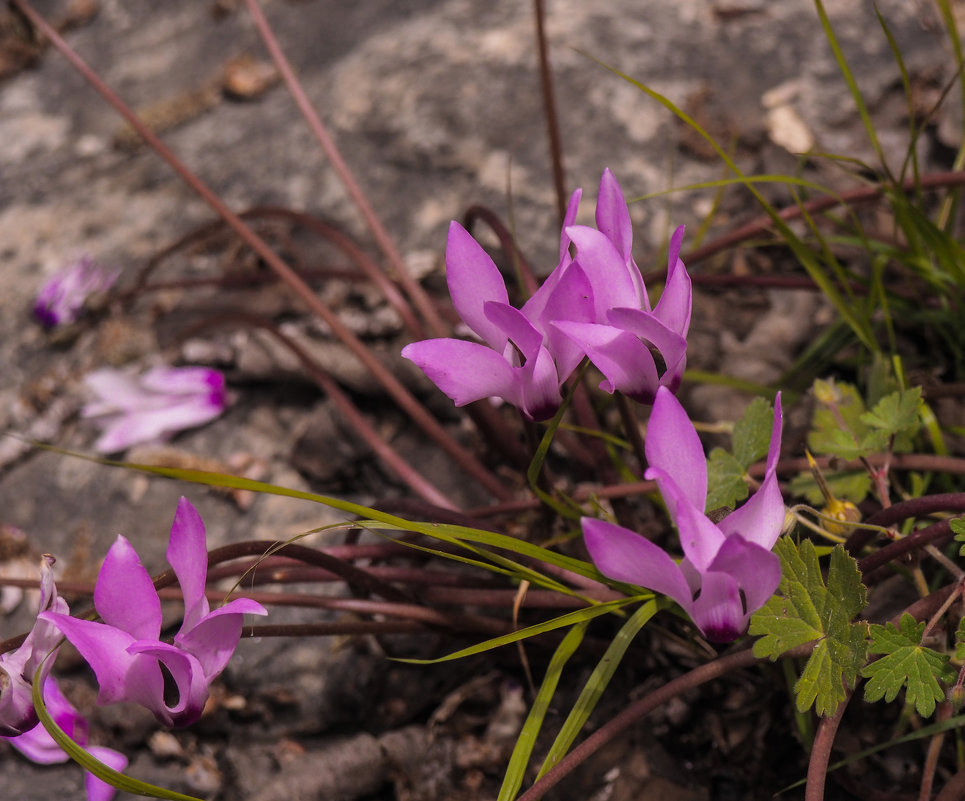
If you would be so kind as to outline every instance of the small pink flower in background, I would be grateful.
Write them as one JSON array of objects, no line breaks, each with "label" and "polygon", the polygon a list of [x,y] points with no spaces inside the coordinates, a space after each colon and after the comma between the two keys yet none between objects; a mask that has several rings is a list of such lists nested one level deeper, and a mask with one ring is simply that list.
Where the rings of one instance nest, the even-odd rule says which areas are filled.
[{"label": "small pink flower in background", "polygon": [[[65,614],[45,613],[41,617],[58,627],[91,666],[99,684],[98,704],[133,702],[148,708],[164,726],[187,726],[199,719],[209,694],[209,685],[222,672],[239,642],[244,614],[267,615],[265,608],[251,599],[236,599],[212,611],[205,596],[207,565],[206,533],[200,516],[191,503],[182,497],[172,525],[167,556],[180,585],[185,605],[183,622],[172,643],[160,641],[162,618],[160,599],[152,581],[129,542],[120,535],[109,550],[98,577],[94,594],[94,606],[104,622],[77,619]],[[162,664],[177,688],[177,699],[173,706],[167,704]]]},{"label": "small pink flower in background", "polygon": [[588,518],[582,520],[585,544],[597,568],[607,577],[641,586],[670,597],[679,604],[710,641],[731,642],[746,631],[750,615],[762,606],[777,589],[781,575],[779,558],[771,551],[783,528],[786,511],[775,472],[781,444],[782,411],[779,394],[777,398],[764,480],[755,494],[742,506],[715,523],[704,514],[707,492],[707,470],[703,449],[694,427],[678,400],[667,388],[658,389],[644,444],[649,467],[644,477],[655,480],[680,536],[684,558],[679,564],[658,546],[636,533],[612,523]]},{"label": "small pink flower in background", "polygon": [[139,376],[113,368],[104,368],[88,374],[83,381],[98,399],[85,405],[81,413],[83,417],[92,419],[105,430],[95,444],[97,450],[104,453],[118,452],[136,444],[162,440],[183,429],[199,426],[220,416],[226,407],[227,401],[224,375],[218,371],[199,367],[155,367]]},{"label": "small pink flower in background", "polygon": [[[34,727],[38,721],[31,695],[31,688],[35,673],[41,664],[45,664],[44,671],[49,672],[53,660],[44,661],[50,653],[58,647],[62,639],[60,632],[49,622],[38,617],[23,643],[16,649],[0,654],[0,736],[10,737],[18,735]],[[69,615],[68,605],[57,593],[52,570],[54,558],[46,554],[41,561],[41,593],[39,614],[50,612]]]},{"label": "small pink flower in background", "polygon": [[[122,754],[109,748],[87,745],[89,730],[87,721],[73,706],[60,690],[54,678],[48,676],[44,685],[44,700],[49,713],[57,725],[73,740],[98,760],[117,771],[122,771],[128,764],[127,758]],[[42,725],[38,724],[31,729],[18,736],[9,738],[8,742],[30,760],[39,764],[54,764],[68,761],[69,757]],[[115,788],[91,774],[86,772],[86,788],[89,801],[110,801],[116,792]]]},{"label": "small pink flower in background", "polygon": [[34,307],[34,314],[38,321],[48,329],[71,323],[77,320],[88,297],[96,293],[106,292],[116,282],[120,271],[108,269],[98,265],[89,257],[85,256],[61,270],[46,283],[38,294]]}]

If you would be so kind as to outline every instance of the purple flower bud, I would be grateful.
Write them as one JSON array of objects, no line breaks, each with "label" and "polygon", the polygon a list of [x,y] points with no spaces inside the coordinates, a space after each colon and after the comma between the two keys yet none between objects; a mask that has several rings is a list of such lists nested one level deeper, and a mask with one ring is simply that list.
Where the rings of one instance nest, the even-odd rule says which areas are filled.
[{"label": "purple flower bud", "polygon": [[221,415],[227,404],[224,376],[219,371],[198,367],[156,367],[139,376],[107,367],[85,376],[85,384],[97,396],[96,400],[84,406],[81,413],[84,418],[92,418],[105,430],[94,446],[99,452],[110,453],[123,450],[135,444],[162,440],[183,429],[199,426]]},{"label": "purple flower bud", "polygon": [[107,292],[117,279],[120,271],[105,268],[98,265],[89,257],[85,256],[61,270],[48,281],[39,292],[34,307],[34,315],[42,325],[48,329],[75,322],[81,314],[85,302],[91,294]]}]

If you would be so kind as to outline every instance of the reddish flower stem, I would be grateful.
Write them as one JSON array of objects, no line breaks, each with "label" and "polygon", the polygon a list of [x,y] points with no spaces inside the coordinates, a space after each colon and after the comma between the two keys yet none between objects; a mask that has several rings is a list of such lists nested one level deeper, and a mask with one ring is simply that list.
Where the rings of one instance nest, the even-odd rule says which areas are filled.
[{"label": "reddish flower stem", "polygon": [[324,125],[306,95],[268,22],[256,0],[245,0],[253,21],[296,104],[365,221],[395,274],[397,279],[437,336],[448,336],[449,330],[438,314],[429,298],[417,281],[412,278],[394,242],[365,196]]},{"label": "reddish flower stem", "polygon": [[557,208],[560,225],[564,220],[567,203],[561,134],[553,84],[545,27],[545,0],[534,0],[534,12],[540,73],[541,92],[543,97],[546,122],[551,155],[553,179],[557,203]]},{"label": "reddish flower stem", "polygon": [[230,322],[242,321],[251,328],[261,328],[274,337],[296,356],[302,366],[360,436],[389,470],[393,472],[414,492],[430,504],[446,509],[456,510],[456,504],[416,470],[380,435],[338,385],[307,351],[268,320],[259,316],[242,312],[232,312],[210,318],[201,325],[208,327]]},{"label": "reddish flower stem", "polygon": [[385,368],[367,347],[345,327],[289,265],[279,258],[266,243],[203,182],[187,168],[175,155],[128,107],[33,8],[27,0],[10,0],[51,42],[71,64],[95,89],[193,190],[202,197],[253,250],[294,289],[305,304],[325,321],[332,330],[370,371],[399,405],[447,454],[496,498],[506,501],[511,495],[510,491],[471,454],[452,438],[390,371]]},{"label": "reddish flower stem", "polygon": [[848,690],[844,701],[840,703],[834,715],[821,719],[816,732],[810,755],[804,799],[808,801],[823,801],[828,767],[836,733],[848,704],[853,694],[853,690]]}]

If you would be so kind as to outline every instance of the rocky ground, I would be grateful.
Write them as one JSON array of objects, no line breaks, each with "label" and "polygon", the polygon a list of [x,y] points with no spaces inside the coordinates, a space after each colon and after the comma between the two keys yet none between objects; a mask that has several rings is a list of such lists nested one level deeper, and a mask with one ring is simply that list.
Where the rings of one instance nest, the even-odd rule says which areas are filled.
[{"label": "rocky ground", "polygon": [[[103,364],[210,363],[228,371],[233,403],[222,419],[177,438],[163,454],[149,448],[129,457],[223,469],[369,503],[403,494],[340,422],[330,403],[257,335],[236,328],[180,339],[186,327],[234,302],[272,316],[317,353],[402,449],[467,508],[487,500],[411,430],[353,360],[279,288],[230,295],[172,290],[130,303],[62,342],[52,338],[30,320],[31,301],[45,278],[80,253],[121,269],[129,286],[152,254],[212,218],[211,212],[121,122],[57,53],[24,46],[7,11],[0,15],[0,258],[5,286],[0,295],[0,429],[74,449],[89,449],[97,432],[78,418],[84,373]],[[475,202],[512,216],[523,250],[543,273],[555,264],[558,234],[529,3],[462,0],[271,1],[264,8],[309,94],[414,273],[439,275],[447,223]],[[84,672],[65,669],[67,691],[91,717],[95,733],[131,755],[134,776],[213,799],[490,798],[526,707],[515,657],[436,670],[388,663],[378,642],[325,640],[243,642],[208,718],[187,732],[156,732],[153,720],[126,709],[97,709]],[[628,197],[719,178],[722,166],[706,142],[603,63],[664,93],[706,127],[749,173],[794,172],[802,148],[875,159],[809,1],[661,0],[657,2],[549,0],[547,21],[570,188],[585,187],[584,217],[590,216],[601,169],[614,169]],[[66,38],[112,87],[163,131],[164,140],[235,209],[269,204],[317,213],[367,243],[363,224],[282,86],[272,83],[265,52],[241,2],[45,0],[36,5],[51,18],[73,20]],[[150,569],[159,571],[177,497],[187,493],[204,516],[212,546],[250,538],[285,538],[341,519],[315,504],[273,497],[238,498],[32,449],[10,437],[0,439],[0,523],[26,535],[0,568],[10,575],[33,569],[32,553],[54,552],[65,579],[89,580],[117,532],[130,536]],[[560,798],[713,799],[765,797],[780,785],[775,769],[751,775],[734,766],[735,754],[752,753],[756,722],[740,710],[770,715],[768,704],[749,704],[752,683],[720,688],[727,703],[698,725],[685,701],[594,762]],[[775,379],[830,313],[809,293],[752,292],[736,297],[703,292],[695,299],[690,365],[761,382]],[[867,2],[840,0],[828,9],[893,165],[899,166],[907,146],[907,108],[898,68]],[[953,63],[933,6],[896,0],[878,4],[902,52],[919,104],[928,109],[953,75]],[[686,223],[691,237],[714,205],[711,192],[678,193],[632,205],[638,261],[646,270],[662,266],[659,251],[672,227]],[[334,280],[320,290],[346,321],[397,364],[400,324],[371,290]],[[71,766],[40,768],[4,748],[0,757],[8,798],[80,797],[80,773]],[[918,145],[923,163],[946,167],[959,135],[954,114],[941,112]],[[166,261],[156,275],[172,279],[217,270],[223,251]],[[726,191],[711,229],[718,233],[756,213],[745,192]],[[733,415],[726,395],[700,387],[689,399],[708,418]],[[817,182],[844,182],[841,168],[813,160],[804,175]],[[747,257],[732,251],[697,270],[748,270]],[[0,623],[5,637],[21,630],[30,616],[28,600]],[[661,746],[661,735],[690,727],[690,754]],[[613,686],[617,694],[649,680],[637,674]],[[784,265],[753,256],[755,269],[775,270]],[[787,203],[788,192],[771,186],[769,196]]]}]

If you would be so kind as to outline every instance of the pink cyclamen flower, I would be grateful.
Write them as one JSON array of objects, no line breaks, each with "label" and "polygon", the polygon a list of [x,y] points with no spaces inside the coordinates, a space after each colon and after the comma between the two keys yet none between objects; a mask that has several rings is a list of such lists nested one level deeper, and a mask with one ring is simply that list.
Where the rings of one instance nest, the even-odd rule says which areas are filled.
[{"label": "pink cyclamen flower", "polygon": [[[641,274],[632,257],[632,229],[629,211],[618,182],[608,169],[601,178],[596,212],[597,228],[577,225],[564,226],[564,234],[577,247],[574,263],[582,268],[593,289],[594,318],[587,321],[563,318],[552,321],[551,325],[570,338],[605,376],[600,388],[612,393],[617,390],[643,403],[652,403],[659,385],[674,391],[678,388],[686,365],[686,337],[690,323],[692,300],[691,280],[679,255],[684,233],[683,226],[677,228],[670,241],[666,283],[658,303],[652,308]],[[663,363],[658,365],[655,352]]]},{"label": "pink cyclamen flower", "polygon": [[154,367],[140,376],[110,368],[103,368],[85,376],[85,383],[98,399],[85,405],[81,413],[84,418],[93,418],[105,431],[93,446],[102,453],[118,452],[136,444],[162,440],[183,429],[199,426],[221,415],[227,404],[224,375],[218,371],[200,367]]},{"label": "pink cyclamen flower", "polygon": [[106,292],[117,280],[120,271],[108,269],[98,265],[89,257],[85,256],[61,270],[50,279],[40,290],[34,305],[34,315],[47,329],[71,323],[77,320],[88,297],[96,293]]},{"label": "pink cyclamen flower", "polygon": [[31,696],[32,683],[37,669],[44,664],[44,674],[49,673],[53,659],[43,662],[60,644],[62,637],[57,628],[43,618],[43,613],[52,612],[69,615],[68,605],[57,593],[52,570],[54,558],[45,554],[41,561],[40,604],[38,618],[22,644],[16,649],[0,654],[0,736],[10,737],[23,733],[36,725],[38,720]]},{"label": "pink cyclamen flower", "polygon": [[607,577],[645,587],[675,600],[711,642],[730,642],[746,631],[750,615],[766,602],[777,588],[781,577],[780,562],[772,549],[783,528],[785,509],[775,472],[780,449],[782,420],[780,394],[777,398],[765,476],[760,488],[744,505],[715,523],[704,514],[707,490],[707,469],[703,450],[694,427],[677,398],[663,386],[658,390],[647,432],[645,448],[649,466],[644,477],[655,480],[680,535],[684,558],[678,565],[665,551],[640,535],[612,523],[583,518],[585,544],[597,568]]},{"label": "pink cyclamen flower", "polygon": [[561,264],[550,280],[519,310],[510,304],[506,285],[493,260],[462,226],[455,222],[450,225],[446,253],[447,280],[454,307],[464,322],[485,344],[450,338],[433,339],[410,344],[402,350],[402,356],[417,364],[435,384],[459,406],[488,397],[499,397],[516,406],[530,419],[543,420],[552,417],[562,402],[560,387],[582,358],[582,354],[562,337],[546,328],[547,321],[563,316],[569,319],[587,319],[590,312],[590,289],[585,275],[580,270],[560,272],[570,259],[561,246]]},{"label": "pink cyclamen flower", "polygon": [[[122,754],[106,747],[88,746],[89,725],[87,721],[62,693],[53,677],[47,677],[44,686],[44,699],[48,712],[59,727],[73,740],[101,762],[115,770],[122,771],[128,764],[127,758]],[[53,764],[65,762],[70,758],[42,725],[38,724],[31,729],[18,736],[9,738],[8,742],[30,760],[39,764]],[[99,779],[89,772],[85,772],[85,781],[88,801],[111,801],[116,791],[115,787]]]},{"label": "pink cyclamen flower", "polygon": [[[56,625],[92,667],[100,687],[98,703],[135,702],[149,709],[163,725],[187,726],[199,718],[209,694],[209,685],[223,670],[239,642],[244,614],[267,615],[265,608],[251,599],[237,599],[211,612],[205,593],[207,562],[204,525],[196,509],[182,497],[172,525],[167,558],[177,576],[185,602],[184,620],[172,643],[160,641],[162,619],[160,599],[152,581],[129,542],[120,535],[109,550],[95,585],[94,604],[103,622],[76,619],[63,614],[45,613],[40,616]],[[162,664],[177,687],[177,701],[172,707],[166,701]]]}]

